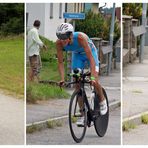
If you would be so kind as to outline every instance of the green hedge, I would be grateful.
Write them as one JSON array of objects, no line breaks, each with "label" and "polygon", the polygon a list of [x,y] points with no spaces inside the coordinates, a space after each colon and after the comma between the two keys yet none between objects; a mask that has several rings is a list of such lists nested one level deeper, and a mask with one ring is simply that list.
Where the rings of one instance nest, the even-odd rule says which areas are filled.
[{"label": "green hedge", "polygon": [[42,61],[46,61],[44,62],[49,61],[51,61],[56,59],[56,47],[55,42],[49,40],[44,37],[40,36],[41,39],[46,46],[47,46],[48,50],[48,51],[43,50],[45,49],[41,49],[41,57]]},{"label": "green hedge", "polygon": [[[105,40],[109,40],[110,27],[111,23],[111,19],[107,18],[105,20],[105,17],[99,13],[100,14],[96,14],[91,11],[87,11],[89,12],[86,12],[86,18],[83,20],[76,20],[76,25],[75,30],[78,31],[86,33],[89,37],[97,37],[101,38]],[[119,24],[115,21],[114,43],[120,38],[120,29]]]}]

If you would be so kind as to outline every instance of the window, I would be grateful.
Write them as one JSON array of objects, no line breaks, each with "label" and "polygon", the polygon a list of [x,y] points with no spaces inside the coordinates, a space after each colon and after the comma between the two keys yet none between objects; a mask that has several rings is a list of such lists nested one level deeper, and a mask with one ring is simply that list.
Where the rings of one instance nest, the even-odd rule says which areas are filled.
[{"label": "window", "polygon": [[74,3],[74,12],[76,12],[76,3]]},{"label": "window", "polygon": [[83,3],[81,3],[81,12],[83,12]]},{"label": "window", "polygon": [[62,19],[62,3],[60,3],[59,6],[59,19]]},{"label": "window", "polygon": [[76,7],[78,7],[78,11],[77,11],[79,14],[80,7],[79,9],[80,5],[78,2],[78,6]]},{"label": "window", "polygon": [[53,19],[53,3],[50,3],[50,19]]},{"label": "window", "polygon": [[28,26],[28,19],[29,13],[27,11],[26,16],[26,26]]}]

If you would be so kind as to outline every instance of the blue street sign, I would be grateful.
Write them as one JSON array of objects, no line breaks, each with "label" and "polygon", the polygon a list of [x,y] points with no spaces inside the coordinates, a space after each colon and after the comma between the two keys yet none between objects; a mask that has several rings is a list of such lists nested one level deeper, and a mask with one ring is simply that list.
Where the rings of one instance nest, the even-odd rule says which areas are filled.
[{"label": "blue street sign", "polygon": [[63,13],[63,17],[66,19],[85,19],[85,13]]}]

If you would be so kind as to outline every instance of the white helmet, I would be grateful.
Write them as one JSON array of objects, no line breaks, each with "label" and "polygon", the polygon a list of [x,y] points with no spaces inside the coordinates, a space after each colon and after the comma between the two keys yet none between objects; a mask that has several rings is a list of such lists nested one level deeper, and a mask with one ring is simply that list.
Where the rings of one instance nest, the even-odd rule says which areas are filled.
[{"label": "white helmet", "polygon": [[72,25],[68,23],[63,23],[61,24],[57,27],[56,34],[58,38],[64,40],[69,38],[70,34],[74,32],[74,29]]}]

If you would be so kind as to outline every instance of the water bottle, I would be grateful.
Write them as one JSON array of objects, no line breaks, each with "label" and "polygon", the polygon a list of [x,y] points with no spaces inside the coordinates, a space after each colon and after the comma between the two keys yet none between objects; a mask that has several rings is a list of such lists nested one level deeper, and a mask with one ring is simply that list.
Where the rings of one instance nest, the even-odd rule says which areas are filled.
[{"label": "water bottle", "polygon": [[77,68],[72,71],[77,74],[82,72],[83,71],[79,68]]}]

